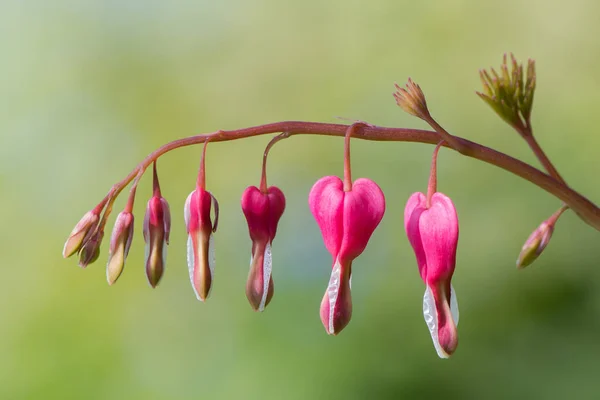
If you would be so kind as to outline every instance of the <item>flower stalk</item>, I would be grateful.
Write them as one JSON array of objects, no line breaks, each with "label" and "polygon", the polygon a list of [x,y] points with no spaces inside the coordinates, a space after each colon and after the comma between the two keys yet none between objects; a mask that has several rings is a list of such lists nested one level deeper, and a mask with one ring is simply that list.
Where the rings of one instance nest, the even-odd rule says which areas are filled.
[{"label": "flower stalk", "polygon": [[417,142],[435,144],[426,193],[416,192],[408,198],[404,214],[404,228],[415,255],[420,276],[424,283],[423,314],[437,354],[442,358],[451,357],[458,345],[458,305],[451,281],[455,270],[459,231],[458,216],[452,199],[437,190],[437,156],[442,145],[467,156],[499,167],[529,181],[563,201],[561,208],[539,226],[525,242],[516,266],[522,268],[532,263],[547,246],[558,218],[571,207],[583,221],[600,231],[600,208],[567,185],[532,134],[531,113],[536,82],[534,62],[530,60],[526,72],[511,54],[511,70],[506,56],[499,72],[480,71],[484,92],[477,94],[525,140],[547,173],[506,154],[449,133],[431,116],[424,94],[419,85],[409,79],[405,87],[396,86],[395,100],[403,110],[427,122],[434,131],[381,127],[358,121],[349,125],[294,121],[286,121],[235,130],[192,136],[167,143],[148,155],[121,181],[114,185],[96,207],[86,213],[72,231],[63,248],[63,257],[79,254],[80,264],[83,268],[98,258],[105,227],[117,197],[131,183],[130,191],[124,210],[118,214],[111,236],[106,278],[111,286],[122,274],[132,241],[134,226],[133,208],[138,184],[148,167],[153,164],[153,193],[146,206],[143,233],[146,246],[145,271],[150,287],[156,287],[164,274],[171,221],[169,205],[162,195],[156,169],[157,159],[164,154],[182,147],[204,144],[195,186],[185,202],[184,215],[187,234],[187,258],[190,282],[197,299],[204,302],[209,296],[214,281],[215,261],[214,234],[218,227],[219,209],[215,196],[206,189],[206,155],[208,143],[243,139],[266,134],[280,133],[269,142],[263,154],[260,186],[248,186],[241,197],[241,206],[252,242],[250,268],[246,285],[246,296],[254,311],[263,311],[272,299],[274,291],[272,272],[272,244],[286,206],[285,196],[279,187],[267,185],[267,157],[272,146],[282,139],[301,134],[344,137],[343,177],[325,175],[315,183],[309,193],[308,205],[321,233],[325,247],[332,257],[330,278],[319,310],[322,323],[328,335],[337,335],[349,324],[352,314],[351,280],[353,263],[364,251],[372,235],[384,216],[386,205],[384,193],[374,180],[363,178],[352,181],[350,150],[351,138],[378,141]]}]

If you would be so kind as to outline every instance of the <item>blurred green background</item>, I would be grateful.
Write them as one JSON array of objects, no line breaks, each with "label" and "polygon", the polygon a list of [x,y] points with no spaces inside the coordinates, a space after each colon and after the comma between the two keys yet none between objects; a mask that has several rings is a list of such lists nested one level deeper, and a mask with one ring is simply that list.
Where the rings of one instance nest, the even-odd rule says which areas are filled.
[{"label": "blurred green background", "polygon": [[277,145],[270,158],[269,182],[282,188],[289,201],[274,244],[275,297],[263,314],[253,313],[244,295],[251,246],[238,199],[246,186],[258,184],[262,151],[269,137],[211,145],[208,152],[208,187],[221,202],[221,223],[217,238],[217,273],[211,297],[205,305],[196,300],[188,280],[182,207],[194,185],[201,148],[187,148],[165,156],[158,165],[164,195],[170,202],[174,219],[166,274],[156,291],[149,288],[144,275],[141,223],[151,184],[146,177],[138,191],[136,234],[125,272],[115,287],[105,281],[106,237],[99,261],[83,270],[61,256],[62,244],[76,222],[145,155],[167,141],[194,134],[291,119],[338,122],[337,116],[390,126],[425,127],[424,123],[403,113],[392,100],[393,84],[411,77],[422,85],[435,118],[452,132],[536,163],[524,143],[473,94],[479,87],[478,69],[499,65],[504,52],[513,51],[519,59],[537,59],[538,82],[533,121],[540,142],[570,184],[594,201],[600,201],[597,173],[600,117],[598,22],[600,5],[597,1],[412,2],[398,1],[64,1],[3,1],[0,6],[0,156],[2,289],[0,293],[0,399],[331,399],[444,398],[448,399],[553,398],[600,398],[597,361],[600,354],[600,235],[569,212],[560,220],[550,246],[532,267],[518,272],[514,263],[523,242],[534,228],[560,206],[559,201],[538,188],[499,169],[442,150],[440,157],[439,189],[452,197],[459,211],[461,235],[454,283],[461,308],[460,347],[450,360],[438,360],[422,316],[423,285],[403,229],[404,202],[412,192],[425,190],[432,146],[422,144],[353,142],[354,176],[376,179],[386,194],[389,209],[366,250],[354,263],[352,323],[337,337],[327,337],[319,319],[319,305],[330,275],[330,259],[306,204],[311,185],[322,175],[342,174],[342,140],[298,135]]}]

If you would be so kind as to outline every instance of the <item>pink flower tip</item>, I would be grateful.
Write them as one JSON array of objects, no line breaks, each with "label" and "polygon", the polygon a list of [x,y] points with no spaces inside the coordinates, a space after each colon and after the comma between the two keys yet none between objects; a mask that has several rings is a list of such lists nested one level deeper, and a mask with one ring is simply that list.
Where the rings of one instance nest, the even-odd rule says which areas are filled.
[{"label": "pink flower tip", "polygon": [[438,355],[442,358],[447,358],[454,352],[458,344],[457,326],[459,316],[456,296],[451,281],[454,272],[456,261],[456,252],[459,232],[458,219],[456,210],[450,198],[438,192],[433,194],[428,208],[426,198],[423,193],[414,193],[409,199],[405,208],[405,230],[415,253],[420,274],[427,287],[423,302],[423,313]]},{"label": "pink flower tip", "polygon": [[279,188],[272,186],[264,193],[254,186],[250,186],[244,191],[241,201],[241,206],[247,222],[250,237],[252,241],[252,246],[250,268],[246,286],[246,295],[250,304],[255,311],[263,311],[271,300],[274,291],[272,274],[272,243],[277,231],[277,225],[285,209],[285,196]]},{"label": "pink flower tip", "polygon": [[312,213],[320,228],[326,248],[332,256],[333,262],[332,271],[327,289],[321,304],[321,319],[328,334],[336,335],[349,323],[352,312],[352,305],[350,287],[350,282],[352,262],[363,252],[371,236],[383,217],[385,210],[385,198],[383,193],[376,183],[368,179],[362,178],[355,181],[350,191],[344,191],[342,180],[335,176],[327,176],[316,182],[309,193],[309,205]]},{"label": "pink flower tip", "polygon": [[167,246],[169,242],[169,238],[171,222],[170,209],[166,200],[157,193],[148,201],[143,224],[143,233],[145,244],[145,265],[146,275],[149,283],[152,288],[157,286],[164,272],[166,264]]}]

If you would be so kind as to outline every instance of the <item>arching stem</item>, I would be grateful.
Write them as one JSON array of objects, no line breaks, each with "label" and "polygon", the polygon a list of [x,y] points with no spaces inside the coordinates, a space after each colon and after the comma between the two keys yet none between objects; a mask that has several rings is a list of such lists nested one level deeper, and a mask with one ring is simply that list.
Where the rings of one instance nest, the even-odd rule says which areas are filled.
[{"label": "arching stem", "polygon": [[437,161],[438,153],[440,148],[444,142],[442,139],[435,148],[432,157],[430,173],[428,184],[427,196],[426,201],[426,208],[430,208],[431,204],[431,199],[433,195],[437,190]]},{"label": "arching stem", "polygon": [[368,125],[362,122],[361,122],[355,122],[347,128],[345,133],[344,152],[344,171],[343,188],[346,193],[352,190],[351,160],[350,159],[350,139],[357,127],[362,125],[364,126]]},{"label": "arching stem", "polygon": [[266,170],[268,154],[273,145],[279,141],[286,138],[290,137],[292,135],[288,132],[283,132],[271,139],[271,140],[267,145],[265,149],[263,154],[263,158],[261,178],[259,190],[264,194],[267,194],[267,188],[268,190],[267,181]]},{"label": "arching stem", "polygon": [[[561,200],[578,214],[581,219],[596,229],[600,231],[600,208],[580,194],[549,175],[526,163],[505,154],[460,137],[454,136],[466,148],[460,153],[467,156],[494,165],[523,178],[543,189]],[[210,137],[212,142],[227,141],[280,132],[287,132],[294,135],[301,134],[331,136],[345,136],[349,125],[296,121],[284,121],[229,131],[220,131],[210,134],[198,135],[176,140],[162,146],[149,155],[121,181],[114,186],[109,193],[111,197],[116,197],[138,174],[142,174],[148,166],[162,155],[177,148],[203,143]],[[367,124],[356,128],[352,134],[354,138],[366,140],[385,141],[421,142],[435,145],[439,143],[440,135],[436,132],[414,129],[381,127]],[[444,143],[443,147],[451,147]]]},{"label": "arching stem", "polygon": [[197,187],[203,189],[205,189],[206,177],[205,170],[205,166],[206,152],[207,146],[212,137],[213,136],[208,136],[204,141],[203,151],[202,152],[200,165],[199,172],[197,180]]}]

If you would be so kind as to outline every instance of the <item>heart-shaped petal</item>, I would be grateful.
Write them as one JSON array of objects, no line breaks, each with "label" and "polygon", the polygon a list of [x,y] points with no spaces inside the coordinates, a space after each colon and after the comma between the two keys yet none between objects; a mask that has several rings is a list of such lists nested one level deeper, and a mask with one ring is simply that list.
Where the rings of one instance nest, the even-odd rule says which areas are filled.
[{"label": "heart-shaped petal", "polygon": [[383,217],[385,210],[385,198],[383,192],[377,184],[369,179],[362,178],[356,180],[353,184],[351,191],[345,193],[343,215],[343,221],[344,233],[341,247],[339,255],[340,260],[352,260],[359,256],[364,250],[371,236]]},{"label": "heart-shaped petal", "polygon": [[277,225],[285,209],[285,197],[282,191],[278,188],[274,186],[269,187],[266,194],[262,192],[255,186],[250,186],[244,191],[241,201],[242,210],[246,218],[249,230],[250,236],[253,241],[260,240],[272,241],[276,235]]},{"label": "heart-shaped petal", "polygon": [[321,231],[326,248],[335,259],[341,247],[343,236],[343,220],[344,194],[342,181],[336,176],[327,176],[318,180],[313,186],[309,194],[309,206],[314,217]]},{"label": "heart-shaped petal", "polygon": [[459,233],[457,213],[451,199],[438,191],[432,196],[430,208],[426,208],[426,196],[421,193],[415,193],[409,198],[405,210],[405,227],[407,235],[415,253],[421,276],[426,283],[434,284],[442,280],[450,280],[455,269],[457,241]]}]

